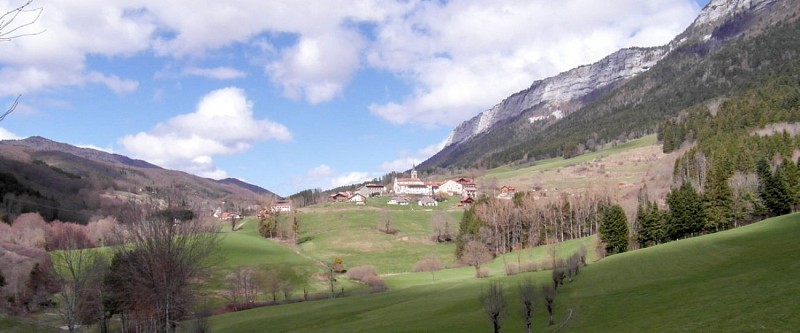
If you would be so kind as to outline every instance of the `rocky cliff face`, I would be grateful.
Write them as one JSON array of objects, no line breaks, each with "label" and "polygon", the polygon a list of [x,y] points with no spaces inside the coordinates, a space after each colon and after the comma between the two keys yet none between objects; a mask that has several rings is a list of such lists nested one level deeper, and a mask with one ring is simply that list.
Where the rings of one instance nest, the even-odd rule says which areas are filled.
[{"label": "rocky cliff face", "polygon": [[559,118],[579,108],[586,103],[582,99],[596,92],[646,71],[682,43],[692,38],[709,39],[714,31],[728,19],[743,12],[762,9],[777,0],[713,0],[704,8],[691,26],[667,45],[651,48],[630,48],[620,50],[593,64],[585,65],[533,83],[529,88],[512,95],[490,109],[483,112],[457,126],[451,133],[447,141],[446,146],[462,143],[489,130],[496,124],[516,117],[524,113],[532,123],[550,117]]}]

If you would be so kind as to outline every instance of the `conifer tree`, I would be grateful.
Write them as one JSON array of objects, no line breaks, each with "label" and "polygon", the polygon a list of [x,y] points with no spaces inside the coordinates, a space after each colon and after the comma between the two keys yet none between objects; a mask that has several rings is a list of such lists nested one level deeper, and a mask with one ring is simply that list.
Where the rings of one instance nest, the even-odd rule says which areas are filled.
[{"label": "conifer tree", "polygon": [[670,210],[667,220],[667,234],[669,238],[674,239],[690,236],[701,231],[704,225],[705,217],[705,213],[703,207],[703,202],[700,196],[695,190],[690,183],[684,182],[682,186],[671,191],[667,196],[667,203]]},{"label": "conifer tree", "polygon": [[610,254],[617,253],[621,253],[627,251],[628,243],[628,222],[623,208],[617,204],[605,207],[601,215],[599,230],[601,239],[606,245],[606,252]]}]

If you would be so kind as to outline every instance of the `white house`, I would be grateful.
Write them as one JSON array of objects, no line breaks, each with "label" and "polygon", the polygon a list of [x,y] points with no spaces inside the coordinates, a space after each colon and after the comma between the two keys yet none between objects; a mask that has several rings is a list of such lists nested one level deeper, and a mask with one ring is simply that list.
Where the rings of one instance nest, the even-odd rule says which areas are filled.
[{"label": "white house", "polygon": [[463,184],[459,183],[454,180],[449,180],[440,185],[439,188],[439,192],[444,192],[451,196],[456,195],[461,195],[463,192]]},{"label": "white house", "polygon": [[439,189],[439,184],[434,182],[425,182],[418,178],[418,174],[416,170],[412,169],[410,178],[395,178],[393,182],[393,190],[395,194],[416,195],[433,195]]},{"label": "white house", "polygon": [[392,205],[407,205],[410,203],[409,202],[408,198],[401,196],[399,197],[392,197],[387,203],[387,204]]},{"label": "white house", "polygon": [[277,200],[272,206],[271,210],[273,211],[271,212],[290,212],[292,208],[291,201],[289,200]]},{"label": "white house", "polygon": [[357,204],[365,204],[367,200],[367,198],[363,195],[360,193],[354,193],[349,199],[350,202],[353,202]]},{"label": "white house", "polygon": [[427,196],[422,198],[418,201],[418,205],[423,206],[438,206],[438,202],[432,198]]}]

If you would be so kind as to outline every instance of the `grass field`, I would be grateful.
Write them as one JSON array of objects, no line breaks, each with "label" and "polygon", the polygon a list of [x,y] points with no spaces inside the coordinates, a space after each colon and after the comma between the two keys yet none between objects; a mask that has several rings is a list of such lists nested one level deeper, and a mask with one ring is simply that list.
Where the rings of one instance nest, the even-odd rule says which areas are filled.
[{"label": "grass field", "polygon": [[[586,267],[574,282],[561,289],[556,299],[556,321],[564,324],[562,331],[590,332],[751,331],[786,332],[796,330],[799,324],[800,290],[796,285],[800,270],[796,237],[800,232],[800,215],[795,214],[771,219],[738,229],[674,242],[607,258]],[[386,278],[392,290],[382,293],[362,296],[261,308],[212,317],[213,331],[226,332],[290,331],[295,332],[350,332],[354,331],[459,332],[490,331],[477,297],[490,279],[474,280],[470,267],[441,271],[434,283],[423,273],[393,275]],[[505,321],[508,333],[522,330],[518,299],[512,292],[519,280],[530,278],[544,284],[549,278],[549,271],[529,273],[508,277],[493,269],[493,277],[507,285],[508,312]],[[534,331],[553,331],[556,327],[545,326],[545,310],[541,303],[536,306]],[[541,259],[546,250],[541,250],[530,259]],[[591,239],[584,239],[567,246],[576,246],[580,242],[591,244]],[[498,259],[492,267],[502,267]]]}]

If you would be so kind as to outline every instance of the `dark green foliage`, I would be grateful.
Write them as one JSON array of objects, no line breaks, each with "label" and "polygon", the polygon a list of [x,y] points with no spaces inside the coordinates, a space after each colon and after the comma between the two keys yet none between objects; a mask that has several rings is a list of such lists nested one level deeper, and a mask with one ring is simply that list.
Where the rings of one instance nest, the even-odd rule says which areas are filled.
[{"label": "dark green foliage", "polygon": [[456,238],[456,257],[461,258],[463,253],[464,247],[474,236],[478,235],[482,223],[475,213],[475,205],[473,205],[465,211],[459,224],[459,232]]},{"label": "dark green foliage", "polygon": [[725,169],[724,159],[717,159],[715,166],[709,173],[705,185],[705,194],[704,192],[706,221],[704,230],[708,232],[714,232],[727,229],[733,226],[733,193],[728,183],[728,179],[731,173]]},{"label": "dark green foliage", "polygon": [[194,219],[194,213],[191,209],[177,208],[169,208],[167,209],[161,210],[154,214],[154,217],[168,222],[179,221],[188,221]]},{"label": "dark green foliage", "polygon": [[705,224],[705,213],[703,205],[703,201],[701,197],[690,183],[686,182],[681,186],[671,191],[667,196],[666,200],[670,210],[667,217],[667,236],[671,239],[677,239],[691,236],[701,231]]},{"label": "dark green foliage", "polygon": [[772,215],[781,215],[789,213],[795,199],[790,196],[790,187],[786,172],[781,166],[777,168],[773,173],[769,163],[764,157],[757,162],[757,172],[759,179],[759,196],[763,203],[769,210]]},{"label": "dark green foliage", "polygon": [[601,239],[606,245],[606,252],[609,254],[620,253],[627,251],[628,243],[628,222],[623,208],[617,204],[606,206],[603,210],[600,219],[599,231]]},{"label": "dark green foliage", "polygon": [[657,204],[654,202],[646,201],[638,206],[636,221],[636,228],[635,233],[637,242],[642,248],[661,243],[665,238],[665,213],[659,209]]}]

